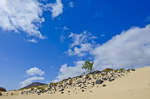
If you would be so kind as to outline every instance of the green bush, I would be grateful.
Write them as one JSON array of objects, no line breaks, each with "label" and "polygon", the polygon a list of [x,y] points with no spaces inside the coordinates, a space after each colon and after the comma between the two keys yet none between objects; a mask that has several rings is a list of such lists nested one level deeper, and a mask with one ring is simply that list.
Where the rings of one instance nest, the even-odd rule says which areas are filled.
[{"label": "green bush", "polygon": [[111,68],[107,68],[102,71],[102,72],[106,72],[115,71]]},{"label": "green bush", "polygon": [[87,62],[86,60],[82,67],[82,69],[88,70],[90,73],[92,71],[94,62],[90,62],[89,59]]},{"label": "green bush", "polygon": [[57,86],[58,84],[58,82],[54,83],[50,83],[50,86]]},{"label": "green bush", "polygon": [[73,82],[73,80],[71,79],[69,79],[69,84],[72,84]]},{"label": "green bush", "polygon": [[121,68],[118,70],[121,72],[125,71],[125,69]]}]

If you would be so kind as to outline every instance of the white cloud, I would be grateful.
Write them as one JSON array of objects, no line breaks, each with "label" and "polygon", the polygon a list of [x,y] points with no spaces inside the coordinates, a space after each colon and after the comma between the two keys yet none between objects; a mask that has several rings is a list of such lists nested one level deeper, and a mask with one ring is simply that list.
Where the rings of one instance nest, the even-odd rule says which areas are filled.
[{"label": "white cloud", "polygon": [[33,43],[37,43],[39,42],[35,39],[30,39],[26,41]]},{"label": "white cloud", "polygon": [[72,56],[73,55],[80,56],[78,57],[84,56],[88,53],[93,50],[93,48],[97,46],[95,43],[95,41],[94,41],[96,37],[91,34],[91,33],[85,31],[79,34],[71,33],[69,36],[69,38],[71,38],[73,42],[70,44],[70,48],[68,50],[68,55]]},{"label": "white cloud", "polygon": [[45,74],[45,72],[40,69],[36,67],[32,67],[34,68],[31,68],[26,71],[27,75],[33,76],[36,75],[40,75],[41,76]]},{"label": "white cloud", "polygon": [[44,23],[45,19],[43,16],[44,10],[48,10],[50,8],[52,13],[52,17],[54,18],[58,16],[63,13],[63,5],[61,1],[62,0],[56,0],[56,3],[52,4],[45,4],[45,5],[38,0],[0,0],[0,28],[6,31],[13,31],[19,33],[26,33],[27,36],[34,37],[41,39],[45,39],[45,35],[44,37],[42,33],[41,33],[39,29],[43,21]]},{"label": "white cloud", "polygon": [[37,37],[41,39],[45,38],[44,37],[40,32],[39,30],[39,26],[43,21],[44,23],[44,19],[43,16],[42,18],[43,10],[41,6],[42,4],[37,0],[0,0],[0,27],[4,30],[11,30],[16,32],[23,31],[27,33],[27,35]]},{"label": "white cloud", "polygon": [[39,77],[36,76],[29,78],[25,80],[20,83],[20,87],[22,88],[30,84],[35,81],[39,81],[44,80],[44,77]]},{"label": "white cloud", "polygon": [[136,67],[150,65],[150,60],[149,62],[150,56],[150,25],[147,25],[147,26],[143,28],[135,27],[130,29],[126,31],[123,31],[121,34],[114,37],[110,40],[101,46],[97,47],[94,51],[93,49],[93,54],[95,57],[94,61],[96,70],[97,69],[102,69],[108,67],[112,67],[116,68],[123,67]]},{"label": "white cloud", "polygon": [[51,8],[52,16],[54,18],[58,16],[63,13],[63,7],[62,0],[56,0],[56,3],[52,4],[49,4],[46,6]]},{"label": "white cloud", "polygon": [[74,47],[73,49],[69,49],[68,52],[68,53],[70,56],[75,55],[80,56],[81,57],[86,55],[87,53],[88,52],[92,50],[93,48],[92,44],[88,43],[84,43],[86,44],[81,44],[80,47]]},{"label": "white cloud", "polygon": [[60,81],[64,79],[66,79],[70,77],[73,77],[78,76],[85,72],[82,68],[82,66],[84,63],[84,61],[77,61],[75,64],[75,66],[69,66],[66,64],[62,65],[59,72],[58,76],[57,76],[55,81]]}]

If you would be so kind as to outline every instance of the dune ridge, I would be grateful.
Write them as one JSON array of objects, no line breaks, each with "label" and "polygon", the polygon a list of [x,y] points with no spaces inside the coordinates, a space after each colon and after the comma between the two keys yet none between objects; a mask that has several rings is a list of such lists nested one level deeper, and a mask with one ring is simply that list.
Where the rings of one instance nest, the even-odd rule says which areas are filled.
[{"label": "dune ridge", "polygon": [[150,76],[149,78],[150,72],[150,67],[146,67],[142,68],[136,69],[136,71],[128,73],[127,75],[119,77],[120,78],[113,80],[115,81],[110,82],[108,81],[104,82],[106,86],[104,87],[103,88],[101,84],[99,85],[97,85],[91,88],[90,88],[84,92],[82,92],[77,89],[75,90],[80,91],[76,94],[74,93],[66,94],[64,91],[64,94],[58,93],[54,94],[50,94],[32,95],[24,95],[8,96],[4,96],[0,97],[0,99],[36,99],[50,99],[48,98],[57,99],[78,99],[101,99],[99,98],[106,99],[150,99]]}]

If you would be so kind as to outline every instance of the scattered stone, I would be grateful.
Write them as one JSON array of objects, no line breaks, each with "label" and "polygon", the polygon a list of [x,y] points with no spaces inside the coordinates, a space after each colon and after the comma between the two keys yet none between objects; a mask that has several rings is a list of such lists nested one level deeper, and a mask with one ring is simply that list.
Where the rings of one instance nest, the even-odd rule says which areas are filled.
[{"label": "scattered stone", "polygon": [[106,78],[101,78],[106,81],[108,79]]},{"label": "scattered stone", "polygon": [[110,83],[111,82],[115,80],[114,78],[109,78]]},{"label": "scattered stone", "polygon": [[[69,94],[73,92],[73,93],[77,93],[78,91],[76,90],[80,89],[81,92],[85,92],[87,89],[92,88],[97,86],[97,87],[99,86],[95,84],[102,84],[102,88],[103,87],[106,87],[106,84],[103,84],[105,81],[109,81],[111,82],[120,77],[122,77],[132,71],[136,71],[133,69],[134,70],[130,69],[128,70],[122,69],[114,70],[110,68],[108,68],[102,71],[97,71],[90,73],[86,75],[83,75],[71,78],[65,79],[62,81],[54,83],[51,83],[46,86],[41,86],[33,87],[28,89],[24,89],[20,91],[20,94],[24,95],[24,94],[28,95],[35,94],[40,95],[44,93],[53,94],[57,93],[58,92],[62,94],[65,92],[67,92]],[[69,90],[69,88],[74,88],[71,90]],[[88,91],[91,92],[93,91]]]},{"label": "scattered stone", "polygon": [[103,87],[106,87],[106,84],[103,84]]},{"label": "scattered stone", "polygon": [[95,71],[88,74],[97,74],[102,72],[100,71],[96,71],[98,70]]},{"label": "scattered stone", "polygon": [[135,71],[135,69],[130,69],[133,71]]},{"label": "scattered stone", "polygon": [[40,93],[37,94],[40,95]]},{"label": "scattered stone", "polygon": [[0,91],[0,96],[2,96],[2,93]]},{"label": "scattered stone", "polygon": [[84,90],[81,91],[84,92]]},{"label": "scattered stone", "polygon": [[64,89],[60,89],[59,91],[64,91]]},{"label": "scattered stone", "polygon": [[101,80],[96,80],[96,84],[102,84],[104,82]]}]

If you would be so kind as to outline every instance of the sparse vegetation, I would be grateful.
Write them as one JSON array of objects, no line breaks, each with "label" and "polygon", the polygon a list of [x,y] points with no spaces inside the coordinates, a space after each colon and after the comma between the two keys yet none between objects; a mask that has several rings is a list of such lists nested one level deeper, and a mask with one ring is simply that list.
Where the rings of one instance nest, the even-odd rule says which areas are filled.
[{"label": "sparse vegetation", "polygon": [[[111,82],[118,78],[123,76],[127,73],[131,71],[132,70],[126,70],[122,68],[116,70],[111,68],[107,68],[101,71],[97,71],[91,72],[93,68],[93,64],[95,63],[88,61],[86,61],[83,66],[82,68],[88,70],[89,72],[88,74],[84,75],[77,76],[72,78],[68,78],[63,80],[59,82],[54,83],[50,83],[49,86],[47,84],[43,85],[35,86],[31,86],[27,88],[22,88],[22,94],[36,94],[41,95],[43,93],[49,92],[50,94],[54,94],[58,92],[60,92],[62,94],[68,92],[68,94],[70,94],[72,90],[68,90],[67,88],[75,87],[74,89],[73,90],[79,87],[81,90],[81,92],[86,92],[87,87],[88,88],[91,88],[95,86],[99,86],[101,83],[101,87],[106,87],[105,81],[107,81]],[[67,89],[67,91],[65,91],[66,89]],[[24,89],[26,90],[23,90]]]},{"label": "sparse vegetation", "polygon": [[54,83],[50,83],[50,86],[57,86],[58,84],[58,82]]},{"label": "sparse vegetation", "polygon": [[125,69],[121,68],[118,70],[121,72],[125,71]]},{"label": "sparse vegetation", "polygon": [[69,80],[69,84],[72,84],[73,82],[72,78],[70,79]]},{"label": "sparse vegetation", "polygon": [[111,68],[107,68],[102,71],[103,72],[108,72],[115,71]]}]

